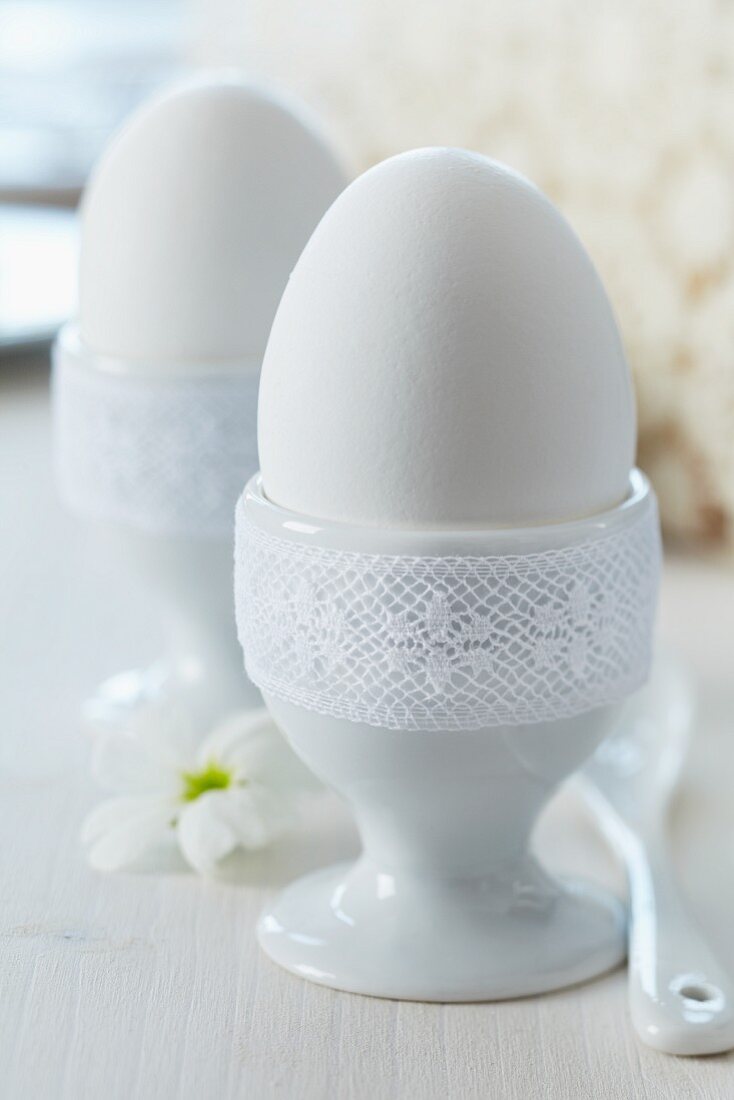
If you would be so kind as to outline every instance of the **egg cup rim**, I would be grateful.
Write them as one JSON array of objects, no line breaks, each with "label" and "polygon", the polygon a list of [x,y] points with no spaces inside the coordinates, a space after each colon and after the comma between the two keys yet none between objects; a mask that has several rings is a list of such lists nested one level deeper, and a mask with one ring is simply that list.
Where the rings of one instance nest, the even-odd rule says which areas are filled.
[{"label": "egg cup rim", "polygon": [[65,323],[58,332],[55,342],[55,355],[61,360],[70,362],[80,369],[87,369],[100,375],[118,378],[128,378],[135,381],[165,382],[187,378],[204,381],[209,378],[228,377],[239,374],[260,373],[264,352],[254,352],[223,358],[194,358],[190,359],[169,357],[158,359],[152,357],[134,358],[99,352],[87,345],[82,338],[78,318]]},{"label": "egg cup rim", "polygon": [[630,472],[627,495],[620,503],[601,512],[556,523],[520,526],[417,529],[397,526],[392,528],[346,523],[295,512],[270,500],[265,491],[261,471],[250,478],[237,504],[237,522],[249,522],[271,535],[307,545],[365,553],[421,556],[490,555],[505,556],[567,547],[603,538],[633,525],[657,506],[654,491],[646,475],[635,466]]}]

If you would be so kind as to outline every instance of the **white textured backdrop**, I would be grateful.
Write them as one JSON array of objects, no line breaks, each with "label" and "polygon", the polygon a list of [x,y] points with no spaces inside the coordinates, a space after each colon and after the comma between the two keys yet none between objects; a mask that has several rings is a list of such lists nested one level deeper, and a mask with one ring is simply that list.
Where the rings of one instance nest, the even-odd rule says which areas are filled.
[{"label": "white textured backdrop", "polygon": [[542,5],[528,0],[401,0],[248,0],[196,0],[198,59],[211,63],[237,63],[298,93],[322,113],[358,169],[406,148],[432,144],[460,145],[486,152],[524,171],[559,203],[594,256],[616,308],[638,387],[642,462],[655,479],[668,531],[734,539],[734,2],[706,0],[546,0]]}]

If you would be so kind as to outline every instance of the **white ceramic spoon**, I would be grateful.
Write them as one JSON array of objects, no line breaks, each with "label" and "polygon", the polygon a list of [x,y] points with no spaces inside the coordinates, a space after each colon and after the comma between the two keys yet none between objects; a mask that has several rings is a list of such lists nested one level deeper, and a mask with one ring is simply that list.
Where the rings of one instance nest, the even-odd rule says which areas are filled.
[{"label": "white ceramic spoon", "polygon": [[700,1055],[726,1051],[734,1047],[734,987],[686,912],[675,881],[666,838],[666,813],[686,755],[693,710],[693,692],[684,669],[668,655],[658,657],[649,686],[629,703],[616,734],[601,745],[582,772],[580,780],[584,795],[606,836],[626,864],[630,896],[629,959],[629,998],[632,1022],[641,1041],[658,1050],[677,1055]]}]

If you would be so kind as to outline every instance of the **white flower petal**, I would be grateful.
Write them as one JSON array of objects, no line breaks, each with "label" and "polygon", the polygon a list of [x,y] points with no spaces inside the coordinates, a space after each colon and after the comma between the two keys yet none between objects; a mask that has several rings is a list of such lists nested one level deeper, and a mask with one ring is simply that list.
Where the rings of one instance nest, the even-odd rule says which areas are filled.
[{"label": "white flower petal", "polygon": [[[116,799],[114,807],[106,803],[88,818],[83,831],[88,840],[95,837],[88,855],[91,866],[100,871],[114,871],[131,864],[139,857],[165,840],[176,812],[176,805],[170,799]],[[120,804],[124,801],[128,804],[124,807]]]},{"label": "white flower petal", "polygon": [[267,710],[263,707],[252,710],[247,710],[231,713],[207,736],[198,749],[198,760],[201,765],[214,758],[224,763],[229,763],[232,753],[237,751],[263,730],[267,731],[273,723]]},{"label": "white flower petal", "polygon": [[83,821],[80,833],[80,839],[83,844],[93,843],[106,833],[115,828],[128,822],[158,803],[160,799],[136,795],[138,796],[120,796],[103,801],[91,810]]},{"label": "white flower petal", "polygon": [[244,848],[255,849],[263,847],[275,839],[285,830],[293,825],[297,817],[293,801],[272,790],[257,784],[250,784],[245,787],[232,789],[227,792],[227,799],[222,808],[232,826],[236,830],[239,842]]},{"label": "white flower petal", "polygon": [[177,837],[182,853],[189,864],[201,874],[211,874],[215,871],[217,863],[234,849],[238,844],[238,836],[224,815],[220,813],[222,799],[226,797],[226,792],[213,791],[201,796],[184,807],[180,814],[177,829]]},{"label": "white flower petal", "polygon": [[184,808],[179,819],[177,834],[182,852],[189,863],[202,874],[212,874],[220,861],[238,847],[253,850],[263,848],[294,823],[296,817],[292,803],[266,788],[254,784],[204,794]]},{"label": "white flower petal", "polygon": [[232,716],[208,737],[199,749],[199,758],[202,764],[213,758],[234,769],[241,780],[247,782],[255,781],[266,787],[292,792],[319,789],[320,783],[296,756],[265,708],[254,711],[246,711]]}]

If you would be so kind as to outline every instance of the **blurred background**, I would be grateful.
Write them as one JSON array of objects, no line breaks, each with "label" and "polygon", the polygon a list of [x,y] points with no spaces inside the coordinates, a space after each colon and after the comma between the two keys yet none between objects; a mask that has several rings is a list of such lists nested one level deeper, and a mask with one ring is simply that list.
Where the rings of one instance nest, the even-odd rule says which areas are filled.
[{"label": "blurred background", "polygon": [[195,68],[237,67],[302,96],[321,114],[356,171],[405,148],[431,144],[463,145],[501,158],[528,175],[558,203],[581,236],[602,274],[618,316],[638,392],[641,464],[656,482],[668,538],[729,550],[734,544],[734,2],[730,0],[545,0],[452,0],[309,0],[131,0],[0,0],[0,355],[43,344],[74,307],[74,208],[88,171],[112,129],[156,86]]}]

